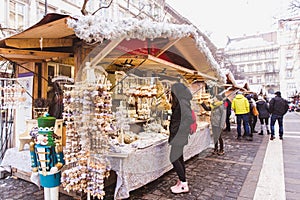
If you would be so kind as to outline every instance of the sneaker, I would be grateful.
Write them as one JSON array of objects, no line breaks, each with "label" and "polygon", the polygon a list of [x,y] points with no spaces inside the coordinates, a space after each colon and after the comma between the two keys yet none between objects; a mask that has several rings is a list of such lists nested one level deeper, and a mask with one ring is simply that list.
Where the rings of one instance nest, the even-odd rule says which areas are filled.
[{"label": "sneaker", "polygon": [[259,135],[263,135],[263,131],[262,130],[259,134]]},{"label": "sneaker", "polygon": [[179,180],[178,179],[176,185],[172,186],[170,189],[172,190],[178,186],[179,184],[180,186],[181,181]]},{"label": "sneaker", "polygon": [[276,138],[272,135],[271,134],[270,140],[274,140]]},{"label": "sneaker", "polygon": [[241,136],[239,136],[238,135],[237,140],[241,140]]},{"label": "sneaker", "polygon": [[282,140],[283,140],[283,136],[280,136],[279,139]]},{"label": "sneaker", "polygon": [[180,184],[175,187],[172,189],[171,188],[172,193],[175,193],[176,194],[189,192],[189,190],[187,182],[180,182]]},{"label": "sneaker", "polygon": [[255,130],[252,132],[257,133],[259,132]]},{"label": "sneaker", "polygon": [[225,154],[224,150],[220,150],[218,153],[219,156],[220,154],[220,156]]}]

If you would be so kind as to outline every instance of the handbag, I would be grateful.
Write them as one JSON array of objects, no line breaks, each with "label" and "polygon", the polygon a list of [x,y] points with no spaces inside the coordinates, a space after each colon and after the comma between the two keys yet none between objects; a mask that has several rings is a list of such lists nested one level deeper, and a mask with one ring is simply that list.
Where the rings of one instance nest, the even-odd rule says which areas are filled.
[{"label": "handbag", "polygon": [[253,106],[252,110],[252,114],[255,116],[258,116],[259,114],[258,110],[257,110],[256,106]]}]

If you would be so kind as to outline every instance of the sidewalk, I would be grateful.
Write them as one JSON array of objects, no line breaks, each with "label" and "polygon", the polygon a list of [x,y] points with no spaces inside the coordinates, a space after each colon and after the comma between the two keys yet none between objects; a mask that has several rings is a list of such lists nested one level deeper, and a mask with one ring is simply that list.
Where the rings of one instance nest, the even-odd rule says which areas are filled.
[{"label": "sidewalk", "polygon": [[[225,147],[225,156],[212,155],[212,148],[207,149],[199,155],[192,158],[186,162],[187,179],[189,183],[190,193],[176,195],[171,193],[170,186],[175,185],[177,177],[173,169],[158,179],[130,193],[130,200],[139,200],[143,199],[148,200],[167,200],[184,199],[188,200],[215,199],[224,199],[228,200],[241,199],[253,199],[261,167],[265,152],[268,139],[268,135],[254,135],[253,141],[240,140],[242,141],[235,140],[237,135],[235,125],[233,123],[231,132],[224,132],[223,135]],[[36,200],[43,199],[43,191],[38,189],[35,185],[19,179],[8,178],[0,180],[0,189],[1,187],[0,199],[9,199]],[[114,185],[106,188],[106,193],[105,200],[113,200]],[[70,200],[74,198],[60,193],[60,200]]]}]

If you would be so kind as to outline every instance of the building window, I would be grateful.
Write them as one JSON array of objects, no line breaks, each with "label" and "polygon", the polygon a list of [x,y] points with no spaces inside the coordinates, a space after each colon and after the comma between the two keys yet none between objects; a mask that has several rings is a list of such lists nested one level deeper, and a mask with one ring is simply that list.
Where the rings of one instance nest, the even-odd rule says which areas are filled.
[{"label": "building window", "polygon": [[239,66],[239,72],[245,72],[244,66]]},{"label": "building window", "polygon": [[261,63],[257,64],[256,63],[256,67],[255,65],[257,71],[263,71],[263,68]]},{"label": "building window", "polygon": [[288,59],[286,62],[286,69],[292,69],[293,67],[293,60],[292,59]]},{"label": "building window", "polygon": [[292,70],[287,70],[286,73],[286,78],[292,78],[293,76]]},{"label": "building window", "polygon": [[259,52],[258,54],[258,58],[261,59],[265,59],[265,52]]},{"label": "building window", "polygon": [[274,72],[274,65],[271,63],[266,63],[266,67],[268,72]]},{"label": "building window", "polygon": [[253,83],[253,79],[251,78],[248,79],[249,84],[252,84]]},{"label": "building window", "polygon": [[44,14],[51,13],[55,13],[56,11],[54,8],[48,5],[47,9],[47,13],[44,12],[46,12],[45,9],[45,4],[43,3],[39,3],[38,6],[37,10],[38,16],[36,16],[40,19],[41,19],[46,15]]},{"label": "building window", "polygon": [[253,70],[253,65],[251,64],[252,65],[248,65],[248,72],[252,72]]},{"label": "building window", "polygon": [[261,77],[257,77],[257,83],[260,84],[262,82]]},{"label": "building window", "polygon": [[10,1],[9,4],[9,19],[8,23],[10,28],[18,29],[22,29],[21,30],[26,26],[25,22],[26,16],[26,5],[16,1]]}]

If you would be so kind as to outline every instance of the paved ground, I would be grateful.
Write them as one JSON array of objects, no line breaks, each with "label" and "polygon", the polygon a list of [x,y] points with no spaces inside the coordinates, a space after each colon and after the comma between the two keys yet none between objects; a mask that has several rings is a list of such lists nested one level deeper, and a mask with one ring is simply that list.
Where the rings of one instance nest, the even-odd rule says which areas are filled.
[{"label": "paved ground", "polygon": [[[201,199],[218,200],[253,199],[257,188],[257,184],[259,179],[269,141],[268,136],[255,134],[253,141],[248,141],[244,140],[240,141],[236,140],[236,128],[233,123],[231,132],[224,132],[223,137],[225,140],[225,156],[212,155],[212,148],[208,149],[196,156],[186,162],[187,178],[190,189],[190,193],[176,195],[171,193],[169,188],[176,183],[177,177],[173,169],[158,179],[148,184],[141,188],[131,192],[129,200],[174,200],[178,199],[183,200],[203,200]],[[284,164],[287,169],[285,171],[286,199],[297,199],[300,186],[299,180],[300,176],[296,167],[299,167],[299,157],[296,148],[298,149],[297,144],[292,135],[296,131],[291,129],[287,133],[282,145],[283,151]],[[35,185],[25,181],[10,177],[0,180],[0,199],[11,200],[18,199],[27,200],[38,200],[43,199],[43,191],[38,189]],[[113,200],[113,185],[105,189],[106,193],[105,200]],[[72,200],[73,198],[64,194],[60,194],[60,200]],[[291,127],[295,127],[295,122],[299,123],[299,117],[296,121],[291,122]],[[288,145],[293,145],[292,149],[288,148]],[[292,115],[291,120],[296,118]]]},{"label": "paved ground", "polygon": [[[190,193],[175,195],[171,193],[169,188],[176,183],[177,177],[174,171],[172,170],[163,176],[141,188],[130,193],[130,199],[134,200],[147,199],[151,200],[158,199],[186,199],[190,200],[195,199],[237,199],[244,183],[255,159],[255,157],[263,140],[264,136],[255,135],[254,140],[250,141],[243,140],[238,142],[236,139],[236,130],[233,124],[232,132],[224,132],[223,136],[225,140],[225,155],[221,156],[211,154],[212,149],[210,148],[186,162],[187,178],[189,183]],[[38,189],[35,185],[19,179],[9,178],[0,180],[0,189],[1,187],[0,199],[6,200],[13,199],[27,199],[36,200],[43,199],[43,191]],[[105,199],[109,200],[113,199],[113,186],[107,188],[107,193]],[[60,198],[61,200],[70,199],[74,199],[61,193]]]}]

